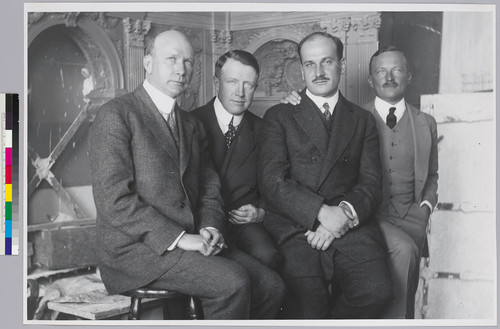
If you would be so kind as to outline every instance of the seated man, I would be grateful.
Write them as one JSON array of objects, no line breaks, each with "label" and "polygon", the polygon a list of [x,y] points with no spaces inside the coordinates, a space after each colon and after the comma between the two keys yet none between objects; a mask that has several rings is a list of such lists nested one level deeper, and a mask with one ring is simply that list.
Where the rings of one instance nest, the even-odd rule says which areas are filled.
[{"label": "seated man", "polygon": [[[344,70],[343,45],[339,39],[324,32],[315,32],[302,40],[298,46],[302,72],[307,88],[299,105],[279,104],[266,111],[259,137],[258,176],[260,189],[266,202],[266,217],[263,223],[277,241],[278,248],[284,257],[283,272],[286,288],[286,294],[284,306],[285,317],[310,319],[317,318],[377,318],[392,296],[392,286],[387,264],[385,243],[378,227],[372,218],[380,202],[382,175],[379,154],[379,140],[375,120],[371,114],[346,100],[337,89],[341,74]],[[338,282],[343,293],[333,304],[329,286],[333,282]]]},{"label": "seated man", "polygon": [[274,318],[280,306],[283,293],[283,282],[277,274],[253,258],[235,248],[227,248],[224,239],[225,228],[219,177],[210,160],[205,129],[200,121],[192,115],[181,110],[175,101],[188,87],[194,68],[194,51],[188,39],[180,32],[172,30],[160,33],[148,41],[143,62],[146,72],[146,80],[135,91],[112,100],[100,108],[90,131],[90,153],[94,200],[97,208],[97,249],[98,263],[103,283],[111,295],[142,287],[160,288],[200,297],[205,319],[263,319]]},{"label": "seated man", "polygon": [[239,50],[231,50],[220,57],[215,64],[215,70],[214,83],[217,96],[204,106],[195,109],[192,113],[202,121],[207,131],[208,142],[211,156],[222,180],[222,195],[224,202],[224,210],[228,217],[228,243],[233,244],[245,252],[256,258],[266,265],[276,270],[279,266],[279,258],[273,240],[262,224],[265,212],[260,206],[260,195],[257,184],[257,142],[259,130],[262,120],[248,110],[252,102],[259,75],[259,64],[253,55],[245,51]]}]

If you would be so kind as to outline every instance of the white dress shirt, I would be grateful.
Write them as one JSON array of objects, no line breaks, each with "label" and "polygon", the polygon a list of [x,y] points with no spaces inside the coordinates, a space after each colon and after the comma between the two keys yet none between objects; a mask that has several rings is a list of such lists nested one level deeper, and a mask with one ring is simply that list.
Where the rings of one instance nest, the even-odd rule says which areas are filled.
[{"label": "white dress shirt", "polygon": [[223,105],[218,98],[219,97],[216,97],[214,103],[214,108],[218,123],[221,130],[224,135],[228,131],[228,127],[231,120],[232,118],[233,120],[233,125],[236,129],[237,128],[241,122],[242,119],[245,112],[242,112],[244,113],[238,115],[234,115],[226,111]]},{"label": "white dress shirt", "polygon": [[155,105],[158,109],[166,121],[169,114],[174,108],[175,104],[175,100],[158,89],[150,84],[147,80],[144,80],[143,86]]},{"label": "white dress shirt", "polygon": [[394,105],[387,102],[376,96],[375,101],[375,108],[378,113],[383,120],[385,121],[389,113],[389,109],[394,106],[396,109],[394,113],[396,117],[396,123],[400,120],[404,113],[406,109],[405,101],[404,98]]},{"label": "white dress shirt", "polygon": [[330,114],[333,114],[333,112],[338,101],[339,97],[339,93],[338,89],[337,92],[332,96],[328,98],[325,98],[321,96],[317,96],[312,94],[307,88],[306,90],[306,94],[324,114],[325,109],[323,108],[324,103],[328,103],[330,111]]}]

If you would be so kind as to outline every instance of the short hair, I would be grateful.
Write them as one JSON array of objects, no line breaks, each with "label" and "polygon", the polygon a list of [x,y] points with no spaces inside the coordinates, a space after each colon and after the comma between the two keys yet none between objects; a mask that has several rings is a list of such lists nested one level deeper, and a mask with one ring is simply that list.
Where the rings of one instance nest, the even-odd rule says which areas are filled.
[{"label": "short hair", "polygon": [[405,60],[406,64],[406,68],[409,73],[410,71],[410,66],[407,58],[404,52],[400,49],[394,46],[390,45],[381,48],[374,53],[371,57],[369,63],[369,73],[371,76],[372,61],[373,63],[374,58],[384,53],[389,52],[398,52],[402,55]]},{"label": "short hair", "polygon": [[298,46],[298,50],[299,58],[302,64],[301,50],[303,46],[304,43],[311,39],[314,39],[318,37],[322,37],[330,39],[333,41],[336,47],[338,60],[341,60],[343,57],[343,50],[344,46],[341,40],[337,37],[330,34],[326,32],[321,31],[317,31],[310,34],[301,40]]},{"label": "short hair", "polygon": [[218,58],[215,64],[215,69],[214,73],[217,78],[220,78],[220,71],[227,61],[227,60],[231,58],[245,65],[251,66],[255,70],[258,76],[260,74],[260,70],[258,62],[256,58],[250,53],[246,51],[242,50],[230,50]]}]

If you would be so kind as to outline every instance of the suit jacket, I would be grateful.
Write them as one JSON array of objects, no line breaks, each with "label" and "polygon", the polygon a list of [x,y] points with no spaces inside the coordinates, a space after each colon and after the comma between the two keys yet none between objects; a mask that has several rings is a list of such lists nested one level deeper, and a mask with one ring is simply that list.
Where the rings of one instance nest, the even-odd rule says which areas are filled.
[{"label": "suit jacket", "polygon": [[180,249],[166,250],[182,232],[197,233],[201,227],[213,226],[223,232],[224,215],[221,208],[220,180],[209,159],[208,146],[204,126],[194,117],[175,106],[179,135],[179,145],[174,140],[167,124],[141,84],[134,92],[110,101],[101,107],[90,130],[90,155],[94,198],[97,210],[97,238],[99,267],[103,281],[110,295],[146,285],[159,277],[175,265],[184,251]]},{"label": "suit jacket", "polygon": [[[226,152],[225,145],[225,137],[220,128],[214,108],[214,103],[215,97],[210,102],[192,112],[204,125],[207,131],[209,146],[211,157],[221,178],[222,186],[221,192],[224,203],[224,212],[227,214],[230,210],[237,209],[243,205],[252,204],[260,208],[260,195],[257,182],[257,144],[258,134],[262,119],[258,117],[249,111],[246,111],[238,127],[236,136],[229,149]],[[228,228],[228,232],[233,238],[237,238],[239,234],[247,225],[237,225],[227,222]]]},{"label": "suit jacket", "polygon": [[236,209],[245,204],[253,204],[257,207],[260,200],[257,183],[257,142],[258,134],[262,119],[250,112],[246,111],[238,128],[236,136],[227,153],[225,147],[225,138],[219,126],[214,108],[214,98],[210,102],[203,106],[196,109],[192,112],[204,125],[207,131],[210,153],[216,167],[220,175],[222,183],[222,195],[224,202],[224,209],[226,213],[231,210]]},{"label": "suit jacket", "polygon": [[376,225],[372,225],[371,218],[380,203],[382,175],[379,154],[379,139],[374,118],[361,108],[349,102],[341,94],[336,106],[331,136],[326,130],[319,111],[312,101],[302,92],[300,105],[280,104],[267,110],[259,137],[258,177],[260,190],[268,207],[264,223],[275,239],[285,258],[285,276],[302,276],[321,275],[321,253],[308,245],[304,233],[308,230],[313,230],[321,204],[337,205],[342,201],[347,201],[353,206],[359,217],[360,226],[346,233],[341,239],[335,239],[327,251],[338,250],[357,262],[385,257],[385,244]]},{"label": "suit jacket", "polygon": [[[436,206],[438,198],[437,190],[438,186],[438,159],[437,136],[437,125],[435,119],[430,115],[420,111],[409,103],[406,103],[406,108],[409,116],[414,142],[414,148],[415,152],[414,159],[414,169],[415,177],[414,192],[415,202],[419,204],[424,200],[429,201],[433,208]],[[378,114],[375,108],[374,101],[373,101],[364,106],[374,116]],[[383,195],[382,207],[386,206],[389,202],[389,195]]]}]

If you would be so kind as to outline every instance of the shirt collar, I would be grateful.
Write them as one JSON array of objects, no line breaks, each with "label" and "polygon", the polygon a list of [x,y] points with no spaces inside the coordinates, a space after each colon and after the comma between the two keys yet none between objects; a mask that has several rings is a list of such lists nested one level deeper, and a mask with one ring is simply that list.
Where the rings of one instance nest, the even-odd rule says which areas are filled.
[{"label": "shirt collar", "polygon": [[228,129],[228,126],[232,118],[234,117],[233,122],[233,124],[236,128],[240,124],[242,119],[245,112],[239,115],[234,115],[226,111],[226,110],[223,105],[218,98],[217,96],[214,101],[214,108],[218,123],[221,130],[224,134]]},{"label": "shirt collar", "polygon": [[167,115],[171,112],[174,107],[175,103],[175,99],[172,98],[161,91],[152,85],[146,80],[144,80],[143,86],[155,105],[162,114],[167,114]]},{"label": "shirt collar", "polygon": [[334,95],[328,98],[324,98],[324,97],[313,95],[307,88],[306,90],[306,94],[323,113],[325,111],[324,110],[323,106],[325,102],[328,103],[331,112],[332,114],[335,108],[335,107],[338,102],[339,98],[339,93],[338,88]]},{"label": "shirt collar", "polygon": [[401,118],[405,111],[406,107],[405,100],[404,98],[394,105],[387,102],[376,96],[374,105],[376,110],[380,116],[384,119],[386,118],[389,113],[389,109],[394,106],[396,109],[394,113],[397,119],[397,121]]}]

